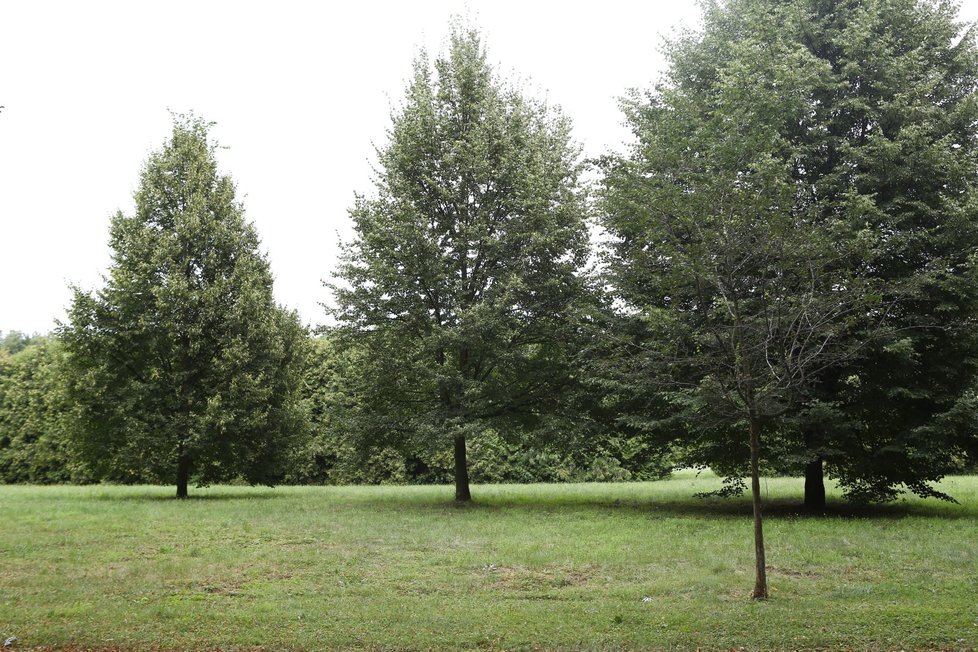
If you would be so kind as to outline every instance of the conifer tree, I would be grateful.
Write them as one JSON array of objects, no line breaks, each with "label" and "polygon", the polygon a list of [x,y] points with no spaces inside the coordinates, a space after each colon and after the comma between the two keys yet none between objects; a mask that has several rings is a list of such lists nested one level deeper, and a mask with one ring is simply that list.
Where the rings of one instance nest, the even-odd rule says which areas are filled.
[{"label": "conifer tree", "polygon": [[151,154],[142,172],[133,215],[115,214],[109,234],[114,259],[103,287],[92,294],[76,289],[67,324],[61,327],[74,400],[80,405],[80,423],[74,438],[75,450],[97,476],[119,480],[174,482],[178,498],[185,498],[190,480],[203,484],[241,477],[252,483],[271,483],[283,473],[279,466],[289,440],[303,424],[296,394],[306,337],[295,315],[274,304],[271,273],[253,226],[247,222],[230,178],[219,173],[208,124],[198,118],[176,118],[172,134],[161,149]]}]

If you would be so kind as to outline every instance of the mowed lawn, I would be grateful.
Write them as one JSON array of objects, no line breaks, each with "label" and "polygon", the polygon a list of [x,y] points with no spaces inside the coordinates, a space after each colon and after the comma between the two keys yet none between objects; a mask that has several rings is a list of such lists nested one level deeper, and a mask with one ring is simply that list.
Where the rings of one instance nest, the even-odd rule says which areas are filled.
[{"label": "mowed lawn", "polygon": [[0,637],[16,636],[15,649],[69,646],[117,649],[441,649],[502,648],[583,649],[738,648],[973,649],[978,643],[978,478],[950,477],[940,487],[960,500],[959,505],[910,498],[876,509],[849,509],[835,498],[828,516],[812,517],[797,512],[802,488],[800,479],[766,479],[768,560],[772,600],[761,604],[747,600],[754,581],[749,500],[700,500],[691,494],[720,486],[713,476],[682,473],[670,480],[652,483],[473,487],[475,505],[456,507],[449,487],[219,487],[193,490],[190,501],[177,502],[170,487],[0,487]]}]

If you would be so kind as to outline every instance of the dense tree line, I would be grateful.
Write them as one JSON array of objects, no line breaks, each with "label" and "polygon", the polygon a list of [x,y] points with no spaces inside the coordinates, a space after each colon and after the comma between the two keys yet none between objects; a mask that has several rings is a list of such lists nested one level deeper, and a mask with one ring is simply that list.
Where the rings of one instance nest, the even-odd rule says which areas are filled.
[{"label": "dense tree line", "polygon": [[[806,506],[824,510],[826,472],[852,500],[887,501],[903,490],[946,499],[931,483],[974,464],[978,456],[978,53],[973,32],[958,23],[954,3],[917,0],[731,0],[705,3],[703,29],[682,34],[667,45],[669,68],[656,88],[622,102],[634,139],[626,153],[600,158],[596,193],[581,180],[585,167],[565,116],[498,76],[476,31],[453,25],[446,50],[432,61],[422,52],[379,155],[372,193],[358,196],[350,213],[355,231],[333,279],[333,328],[313,338],[272,297],[272,274],[229,178],[218,173],[206,122],[177,116],[172,136],[144,167],[133,216],[116,215],[109,234],[114,259],[103,287],[93,294],[76,290],[68,321],[54,337],[5,336],[0,343],[0,479],[6,482],[174,482],[181,498],[189,485],[240,479],[252,483],[454,482],[457,501],[471,500],[470,482],[649,479],[678,465],[711,467],[728,478],[723,493],[740,493],[749,477],[754,506],[758,598],[767,597],[760,484],[761,473],[804,473]],[[592,217],[607,237],[597,244],[588,237]]]},{"label": "dense tree line", "polygon": [[0,480],[7,483],[62,483],[91,481],[93,477],[70,452],[68,433],[73,426],[75,411],[67,393],[63,347],[56,338],[36,336],[28,338],[10,333],[0,349]]},{"label": "dense tree line", "polygon": [[[276,484],[364,484],[451,483],[455,474],[451,452],[403,446],[363,444],[359,427],[344,422],[352,397],[348,390],[357,371],[348,351],[339,349],[333,336],[308,338],[298,397],[299,409],[304,422],[282,452],[282,462],[275,475],[266,480]],[[33,336],[30,344],[12,355],[0,348],[0,482],[41,484],[88,483],[100,480],[127,483],[154,483],[174,480],[148,467],[98,474],[72,446],[79,423],[78,407],[68,395],[63,345],[54,336]],[[641,437],[627,437],[616,433],[603,438],[591,437],[573,445],[532,446],[492,431],[481,432],[469,455],[471,479],[476,483],[597,482],[659,479],[669,472],[669,463]],[[193,482],[205,481],[199,474],[192,475]]]}]

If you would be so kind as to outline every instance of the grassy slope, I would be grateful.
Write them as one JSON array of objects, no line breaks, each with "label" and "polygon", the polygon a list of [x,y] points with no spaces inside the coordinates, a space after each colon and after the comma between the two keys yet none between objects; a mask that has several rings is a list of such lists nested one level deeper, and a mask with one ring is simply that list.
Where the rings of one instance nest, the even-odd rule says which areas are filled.
[{"label": "grassy slope", "polygon": [[974,648],[978,642],[978,478],[950,478],[941,486],[962,501],[959,506],[911,499],[871,512],[845,511],[837,502],[832,517],[796,516],[787,505],[800,501],[800,481],[771,479],[765,483],[771,506],[766,527],[772,601],[751,604],[752,543],[748,501],[695,501],[690,494],[718,486],[716,479],[686,475],[670,481],[644,484],[475,487],[476,506],[457,508],[446,487],[291,488],[259,489],[225,487],[194,491],[190,502],[171,500],[172,487],[0,487],[0,636],[18,635],[20,646],[75,643],[85,646],[196,648],[265,646],[272,649],[522,647],[600,648],[737,647]]}]

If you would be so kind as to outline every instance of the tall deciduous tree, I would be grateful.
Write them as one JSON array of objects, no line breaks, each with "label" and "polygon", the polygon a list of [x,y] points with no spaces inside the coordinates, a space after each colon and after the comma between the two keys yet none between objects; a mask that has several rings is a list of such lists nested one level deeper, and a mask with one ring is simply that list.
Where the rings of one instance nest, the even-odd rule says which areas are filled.
[{"label": "tall deciduous tree", "polygon": [[78,452],[99,476],[176,482],[178,497],[186,497],[189,480],[204,484],[240,476],[253,483],[270,483],[282,474],[278,464],[288,440],[303,423],[295,392],[300,379],[305,334],[295,315],[274,304],[271,273],[253,226],[245,220],[230,178],[218,173],[214,144],[208,140],[208,123],[192,118],[177,118],[170,139],[147,159],[135,197],[136,211],[130,217],[119,212],[112,220],[110,235],[113,262],[103,288],[92,294],[76,290],[68,323],[61,328],[75,397],[82,411],[75,443]]},{"label": "tall deciduous tree", "polygon": [[586,295],[586,280],[580,272],[588,250],[584,202],[578,184],[578,151],[570,140],[570,123],[559,114],[501,81],[489,65],[478,34],[455,26],[446,52],[431,65],[424,54],[417,59],[404,103],[394,117],[387,145],[380,150],[375,195],[358,198],[352,216],[357,237],[347,248],[334,290],[338,306],[335,313],[348,336],[356,337],[366,353],[362,370],[362,427],[380,436],[411,437],[436,445],[450,444],[454,451],[456,500],[470,500],[465,441],[494,423],[505,431],[543,424],[554,417],[562,386],[571,381],[568,343],[579,335],[574,327]]},{"label": "tall deciduous tree", "polygon": [[867,228],[883,238],[866,271],[883,284],[892,305],[889,337],[876,339],[842,367],[824,377],[818,397],[801,423],[801,457],[807,460],[806,504],[823,508],[822,461],[854,499],[892,499],[903,485],[920,495],[944,497],[928,484],[954,469],[959,458],[978,454],[974,425],[974,381],[978,363],[978,265],[978,53],[974,30],[957,23],[957,3],[905,0],[797,2],[796,17],[786,22],[791,41],[817,59],[830,73],[813,89],[810,118],[785,132],[800,152],[793,172],[798,184],[808,187],[821,216],[850,215],[852,229]]},{"label": "tall deciduous tree", "polygon": [[[886,312],[886,329],[881,329],[878,311],[851,316],[844,334],[850,354],[814,378],[802,409],[778,428],[778,449],[806,470],[806,504],[815,509],[824,507],[823,463],[851,498],[891,499],[902,485],[921,495],[941,495],[928,485],[976,450],[974,385],[978,348],[974,323],[978,310],[978,219],[978,137],[978,56],[973,33],[956,22],[956,4],[915,0],[732,0],[706,4],[703,31],[682,36],[670,45],[671,68],[661,90],[631,104],[631,119],[642,142],[658,146],[656,125],[665,110],[681,108],[670,97],[706,103],[739,73],[754,70],[754,90],[785,102],[781,121],[739,117],[721,103],[710,108],[733,134],[757,126],[771,133],[764,152],[787,173],[793,199],[792,211],[817,237],[866,244],[856,258],[841,256],[829,266],[877,289]],[[708,463],[735,473],[746,469],[747,451],[707,437],[686,448],[688,462]],[[644,293],[657,293],[655,273],[639,265],[620,271],[621,288],[640,306]],[[616,202],[647,220],[657,219],[643,190],[619,191]],[[645,398],[662,414],[667,413],[660,396],[648,391]],[[698,155],[694,146],[674,149],[686,162]],[[636,162],[657,155],[637,148]]]}]

